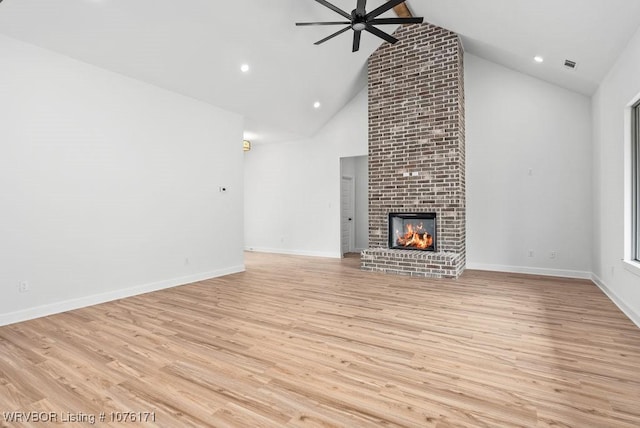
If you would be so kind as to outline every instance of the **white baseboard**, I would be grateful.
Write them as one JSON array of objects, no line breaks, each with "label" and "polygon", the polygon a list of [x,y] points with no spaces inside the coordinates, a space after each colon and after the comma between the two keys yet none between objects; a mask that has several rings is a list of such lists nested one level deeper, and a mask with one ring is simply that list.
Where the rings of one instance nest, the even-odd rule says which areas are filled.
[{"label": "white baseboard", "polygon": [[244,271],[245,269],[244,265],[238,266],[171,279],[98,294],[43,305],[4,314],[0,314],[0,326],[11,324],[91,306],[123,298],[130,297],[146,293],[188,284]]},{"label": "white baseboard", "polygon": [[481,270],[502,272],[527,274],[547,276],[551,276],[581,279],[592,279],[592,275],[590,272],[569,270],[526,267],[502,265],[498,265],[477,263],[467,263],[466,269],[475,270]]},{"label": "white baseboard", "polygon": [[[224,269],[177,278],[89,296],[48,304],[4,314],[0,314],[0,326],[6,325],[95,305],[119,299],[183,285],[245,271],[245,266],[241,265]],[[523,267],[474,263],[469,263],[465,268],[473,270],[481,270],[516,273],[584,279],[592,280],[625,315],[636,325],[640,328],[640,315],[628,306],[596,275],[590,272]],[[294,251],[251,247],[245,250],[249,251],[293,255],[335,258],[340,258],[341,254],[324,252]]]},{"label": "white baseboard", "polygon": [[316,257],[333,258],[341,258],[342,256],[340,253],[332,252],[304,251],[306,250],[294,250],[278,249],[259,247],[246,247],[245,251],[266,253],[279,254],[289,255],[308,256]]},{"label": "white baseboard", "polygon": [[597,275],[591,273],[591,279],[607,296],[634,324],[640,328],[640,314],[636,312],[624,303]]}]

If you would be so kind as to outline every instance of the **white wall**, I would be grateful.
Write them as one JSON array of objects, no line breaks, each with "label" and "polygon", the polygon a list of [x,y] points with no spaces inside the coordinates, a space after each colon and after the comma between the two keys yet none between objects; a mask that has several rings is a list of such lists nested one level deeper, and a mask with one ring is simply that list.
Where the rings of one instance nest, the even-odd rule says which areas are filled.
[{"label": "white wall", "polygon": [[259,251],[335,257],[340,257],[340,157],[367,155],[368,139],[367,94],[366,87],[312,138],[296,141],[254,145],[252,150],[245,154],[245,248]]},{"label": "white wall", "polygon": [[624,220],[626,212],[625,203],[625,167],[627,167],[625,156],[625,135],[628,131],[625,126],[624,117],[626,105],[640,93],[640,29],[631,40],[617,62],[603,81],[593,98],[593,105],[594,160],[593,165],[594,181],[594,220],[593,271],[595,280],[638,326],[640,323],[640,273],[631,269],[622,260],[625,256],[625,235]]},{"label": "white wall", "polygon": [[[0,311],[0,325],[164,287],[243,270],[242,237],[243,187],[241,139],[243,118],[220,109],[0,35],[2,66],[0,77]],[[30,292],[18,293],[19,282],[28,280]],[[227,194],[218,193],[219,184],[230,188]]]},{"label": "white wall", "polygon": [[[592,229],[590,100],[586,97],[503,67],[466,53],[465,62],[467,185],[467,268],[585,277],[590,277],[593,239]],[[549,258],[552,251],[556,251],[556,259]],[[529,250],[533,250],[533,257],[529,257]]]}]

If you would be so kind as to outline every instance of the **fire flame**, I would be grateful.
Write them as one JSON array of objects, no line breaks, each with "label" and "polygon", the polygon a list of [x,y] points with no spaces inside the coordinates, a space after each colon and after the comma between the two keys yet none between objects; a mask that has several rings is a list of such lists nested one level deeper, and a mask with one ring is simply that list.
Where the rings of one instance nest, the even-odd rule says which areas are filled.
[{"label": "fire flame", "polygon": [[402,236],[397,229],[396,231],[397,241],[397,245],[407,247],[411,247],[421,249],[425,249],[433,245],[433,236],[425,231],[422,223],[414,227],[412,223],[407,223],[406,228],[406,232]]}]

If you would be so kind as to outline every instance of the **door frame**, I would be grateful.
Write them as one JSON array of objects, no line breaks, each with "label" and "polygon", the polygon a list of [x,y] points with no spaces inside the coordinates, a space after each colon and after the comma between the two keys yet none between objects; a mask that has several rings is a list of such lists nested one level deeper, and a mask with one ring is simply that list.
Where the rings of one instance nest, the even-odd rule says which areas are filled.
[{"label": "door frame", "polygon": [[[347,222],[349,225],[349,241],[347,244],[347,252],[355,252],[355,232],[356,228],[355,225],[356,221],[355,210],[355,177],[341,174],[340,187],[340,251],[342,258],[346,254],[344,250],[343,222]],[[353,219],[349,222],[344,214],[343,205],[343,200],[342,196],[345,182],[348,182],[351,208],[351,217]]]}]

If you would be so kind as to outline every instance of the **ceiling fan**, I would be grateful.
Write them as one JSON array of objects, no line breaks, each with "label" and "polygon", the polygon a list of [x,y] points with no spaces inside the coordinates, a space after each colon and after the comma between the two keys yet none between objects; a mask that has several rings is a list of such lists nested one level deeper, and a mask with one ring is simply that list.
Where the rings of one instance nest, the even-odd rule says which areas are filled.
[{"label": "ceiling fan", "polygon": [[414,17],[398,18],[375,18],[406,0],[390,0],[367,14],[366,9],[366,0],[357,0],[356,8],[350,14],[343,10],[324,0],[314,0],[348,19],[348,21],[330,22],[322,22],[296,23],[296,26],[335,25],[347,25],[346,27],[313,44],[319,45],[337,36],[350,29],[354,31],[352,52],[359,51],[361,35],[363,30],[375,35],[392,44],[399,41],[389,34],[376,28],[374,25],[390,24],[414,24],[423,22],[423,18]]}]

